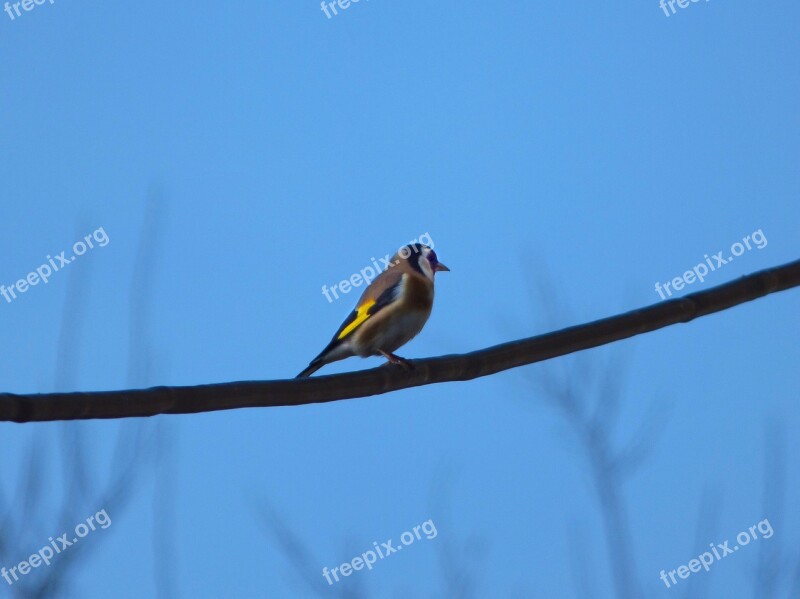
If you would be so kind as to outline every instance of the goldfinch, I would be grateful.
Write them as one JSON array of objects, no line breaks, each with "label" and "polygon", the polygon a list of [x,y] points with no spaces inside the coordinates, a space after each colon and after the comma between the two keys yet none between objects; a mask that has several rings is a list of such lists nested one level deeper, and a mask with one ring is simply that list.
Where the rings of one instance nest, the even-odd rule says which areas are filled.
[{"label": "goldfinch", "polygon": [[382,355],[392,363],[408,367],[410,363],[392,353],[419,334],[430,315],[434,296],[434,278],[436,272],[451,270],[438,260],[436,253],[428,245],[413,243],[400,249],[393,257],[389,267],[378,276],[365,290],[354,309],[342,324],[329,344],[296,378],[306,378],[324,365],[353,356],[365,357]]}]

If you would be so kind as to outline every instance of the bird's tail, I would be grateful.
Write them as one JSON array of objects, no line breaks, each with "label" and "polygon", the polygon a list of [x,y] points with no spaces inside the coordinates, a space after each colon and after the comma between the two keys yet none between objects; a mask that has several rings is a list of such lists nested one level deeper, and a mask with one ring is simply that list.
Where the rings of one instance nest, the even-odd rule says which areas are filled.
[{"label": "bird's tail", "polygon": [[298,374],[295,378],[305,378],[309,376],[326,364],[322,357],[316,357],[304,370]]},{"label": "bird's tail", "polygon": [[309,376],[325,365],[338,361],[350,356],[354,355],[347,345],[335,338],[320,352],[320,354],[311,361],[308,367],[298,374],[296,378],[304,378]]}]

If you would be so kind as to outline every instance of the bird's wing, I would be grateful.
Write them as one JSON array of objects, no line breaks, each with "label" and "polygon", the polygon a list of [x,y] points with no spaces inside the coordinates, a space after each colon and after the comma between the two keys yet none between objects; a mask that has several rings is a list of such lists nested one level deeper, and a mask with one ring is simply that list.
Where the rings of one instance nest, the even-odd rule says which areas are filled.
[{"label": "bird's wing", "polygon": [[402,289],[403,273],[399,271],[387,271],[377,279],[365,290],[356,307],[342,324],[334,336],[331,344],[336,344],[344,340],[354,332],[368,320],[384,308],[395,302],[399,297]]},{"label": "bird's wing", "polygon": [[312,373],[327,362],[326,358],[336,351],[355,331],[376,314],[399,299],[403,288],[403,279],[404,273],[398,269],[386,270],[370,284],[362,295],[356,307],[348,316],[339,328],[331,341],[298,377],[302,377]]}]

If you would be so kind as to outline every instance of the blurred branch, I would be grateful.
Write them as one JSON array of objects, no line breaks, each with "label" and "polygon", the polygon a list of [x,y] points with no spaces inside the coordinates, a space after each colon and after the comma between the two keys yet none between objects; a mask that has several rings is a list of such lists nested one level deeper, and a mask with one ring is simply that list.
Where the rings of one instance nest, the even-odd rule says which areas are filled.
[{"label": "blurred branch", "polygon": [[[786,439],[784,421],[780,418],[773,417],[765,425],[765,435],[763,505],[763,514],[765,519],[775,522],[780,526],[786,521],[784,508],[786,492],[787,456]],[[788,568],[788,560],[783,556],[781,535],[773,535],[769,542],[759,545],[759,558],[754,582],[753,595],[756,599],[773,599],[777,597],[782,586],[784,573]],[[786,597],[798,597],[795,592]]]},{"label": "blurred branch", "polygon": [[[575,381],[580,380],[593,388],[602,401],[611,401],[616,404],[620,403],[619,397],[611,400],[611,396],[619,392],[623,383],[599,372],[593,377],[577,368],[565,372],[559,377],[547,368],[536,373],[536,381],[572,427],[585,453],[598,500],[602,520],[606,531],[605,538],[612,579],[615,587],[615,596],[624,599],[635,599],[642,595],[636,576],[635,556],[627,509],[623,495],[623,484],[641,462],[633,463],[630,455],[634,450],[630,448],[620,450],[614,449],[613,430],[614,418],[603,414],[591,405],[585,394],[576,389]],[[632,445],[643,456],[649,454],[657,434],[646,424]],[[618,376],[625,371],[625,366],[619,365],[609,369]],[[586,574],[579,571],[574,574],[577,581]],[[655,418],[655,422],[663,422],[664,418]]]},{"label": "blurred branch", "polygon": [[[150,385],[156,379],[159,362],[156,358],[155,347],[152,341],[154,293],[165,224],[165,216],[168,205],[165,192],[160,184],[152,184],[147,194],[129,293],[129,312],[128,387]],[[154,482],[152,498],[152,560],[156,597],[176,599],[179,595],[176,573],[178,569],[179,547],[176,537],[177,494],[176,489],[178,470],[176,458],[177,436],[175,423],[160,419],[145,429],[153,439],[148,448],[152,453]],[[141,422],[129,421],[124,424],[131,425],[129,433],[142,435]]]},{"label": "blurred branch", "polygon": [[453,526],[450,516],[453,512],[453,498],[456,494],[456,481],[458,473],[454,469],[440,464],[434,473],[431,495],[431,503],[430,514],[435,514],[437,528],[448,531],[448,535],[437,544],[438,561],[444,591],[442,596],[463,599],[488,596],[481,588],[484,584],[489,551],[489,543],[483,535],[473,533],[467,536],[460,536],[457,526]]},{"label": "blurred branch", "polygon": [[[621,599],[637,599],[642,596],[636,571],[634,544],[623,487],[651,452],[663,427],[666,402],[652,402],[649,411],[633,438],[622,444],[615,438],[614,431],[622,415],[622,400],[630,366],[628,360],[609,356],[605,365],[586,353],[575,355],[572,360],[554,362],[527,373],[532,382],[543,391],[542,397],[550,400],[573,430],[585,455],[598,502],[599,512],[605,531],[606,550],[615,596]],[[591,596],[592,592],[584,592],[590,586],[585,551],[580,541],[586,541],[586,526],[578,528],[574,523],[569,526],[568,542],[574,579],[578,596]],[[558,312],[548,307],[565,305],[557,296],[551,283],[544,279],[535,291],[545,309],[536,312],[554,315]]]},{"label": "blurred branch", "polygon": [[[131,499],[143,473],[147,472],[152,443],[137,432],[134,438],[123,430],[118,433],[111,463],[111,471],[103,485],[95,481],[90,468],[103,453],[101,447],[87,442],[98,438],[89,422],[66,422],[60,425],[60,448],[54,444],[50,428],[33,428],[26,467],[20,470],[17,498],[11,506],[0,503],[5,512],[0,529],[3,533],[0,543],[0,563],[14,563],[20,559],[20,549],[33,547],[44,538],[46,532],[63,531],[100,506],[117,519]],[[90,286],[91,264],[69,274],[62,313],[55,372],[55,388],[74,387],[80,370],[82,347],[82,331],[88,310],[86,300]],[[98,551],[105,536],[98,536],[96,541],[82,545],[80,550],[65,552],[37,576],[18,580],[11,590],[12,595],[27,599],[41,599],[76,595],[71,587],[78,569],[87,564],[92,553]],[[54,455],[61,458],[62,489],[55,505],[45,503],[54,495],[51,465],[55,462]],[[142,429],[141,422],[124,422],[123,429]]]},{"label": "blurred branch", "polygon": [[718,312],[755,299],[800,285],[800,260],[765,270],[717,287],[589,323],[468,353],[413,361],[414,369],[410,371],[388,366],[351,373],[306,379],[227,383],[186,387],[157,387],[149,389],[102,392],[17,395],[8,393],[0,394],[0,420],[19,422],[151,416],[161,414],[195,413],[249,407],[268,407],[302,405],[368,396],[439,382],[469,380],[517,367],[603,345]]},{"label": "blurred branch", "polygon": [[[294,571],[307,587],[312,594],[322,597],[338,596],[342,599],[362,599],[367,596],[363,589],[359,579],[350,580],[347,586],[340,585],[331,587],[330,583],[326,583],[326,579],[318,575],[320,562],[315,559],[311,550],[282,517],[265,500],[261,500],[253,506],[262,524],[265,535],[274,540]],[[354,551],[347,551],[342,555],[351,555]]]},{"label": "blurred branch", "polygon": [[[701,497],[694,539],[690,551],[694,551],[701,547],[705,548],[707,543],[718,536],[720,516],[722,514],[725,496],[718,484],[707,483]],[[715,577],[701,576],[699,577],[690,577],[683,589],[683,599],[693,599],[712,596],[708,588]]]}]

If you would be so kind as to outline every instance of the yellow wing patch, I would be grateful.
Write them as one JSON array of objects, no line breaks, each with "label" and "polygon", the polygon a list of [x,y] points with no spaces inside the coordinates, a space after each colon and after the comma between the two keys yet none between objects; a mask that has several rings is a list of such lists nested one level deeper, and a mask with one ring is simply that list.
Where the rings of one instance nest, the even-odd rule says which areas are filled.
[{"label": "yellow wing patch", "polygon": [[342,331],[338,336],[336,340],[341,340],[345,338],[362,324],[370,317],[369,310],[375,305],[376,301],[374,300],[370,300],[358,307],[355,319],[346,327]]}]

